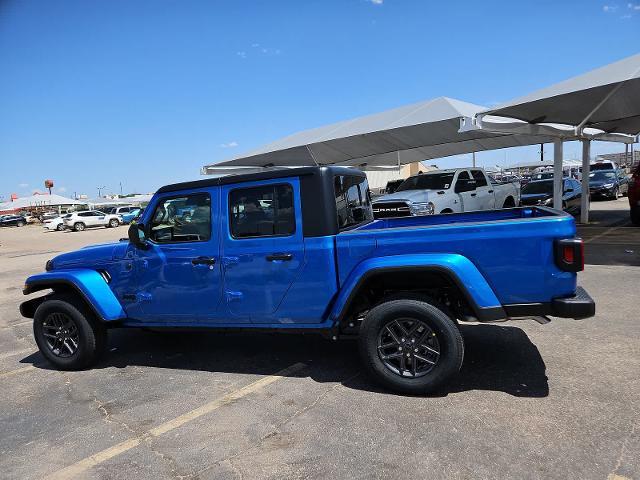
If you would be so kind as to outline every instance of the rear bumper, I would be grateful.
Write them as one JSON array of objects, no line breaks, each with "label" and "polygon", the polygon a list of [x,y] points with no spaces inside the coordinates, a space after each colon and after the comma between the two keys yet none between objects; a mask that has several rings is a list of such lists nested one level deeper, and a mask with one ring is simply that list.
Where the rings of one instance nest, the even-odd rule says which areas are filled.
[{"label": "rear bumper", "polygon": [[545,316],[547,315],[557,317],[566,318],[581,319],[595,316],[595,302],[585,290],[581,287],[577,287],[575,295],[570,297],[560,298],[555,298],[551,302],[543,303],[520,304],[504,305],[504,309],[509,317]]}]

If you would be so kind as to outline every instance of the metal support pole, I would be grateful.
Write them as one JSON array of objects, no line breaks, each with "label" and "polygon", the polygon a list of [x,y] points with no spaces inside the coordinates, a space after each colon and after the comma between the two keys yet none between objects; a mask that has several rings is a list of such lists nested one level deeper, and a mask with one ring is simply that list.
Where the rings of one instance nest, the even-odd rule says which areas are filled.
[{"label": "metal support pole", "polygon": [[562,210],[563,182],[563,140],[560,138],[554,140],[554,165],[553,188],[553,208],[560,210]]},{"label": "metal support pole", "polygon": [[476,167],[476,161],[475,152],[472,152],[472,166],[475,167]]},{"label": "metal support pole", "polygon": [[589,214],[590,202],[589,185],[590,163],[591,140],[582,140],[582,166],[581,189],[582,190],[581,197],[581,209],[580,222],[584,224],[589,224]]}]

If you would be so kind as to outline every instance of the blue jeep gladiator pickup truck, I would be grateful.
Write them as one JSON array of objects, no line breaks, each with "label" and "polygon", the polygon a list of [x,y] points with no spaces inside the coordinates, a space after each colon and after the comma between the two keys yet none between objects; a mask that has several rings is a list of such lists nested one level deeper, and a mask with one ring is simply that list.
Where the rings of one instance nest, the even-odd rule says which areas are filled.
[{"label": "blue jeep gladiator pickup truck", "polygon": [[464,347],[458,321],[494,322],[512,318],[552,316],[578,319],[595,315],[595,303],[577,284],[577,271],[583,270],[583,246],[571,216],[545,207],[510,208],[501,210],[374,220],[366,176],[357,170],[335,167],[302,167],[207,179],[165,186],[157,191],[138,223],[130,226],[128,239],[59,255],[46,263],[46,272],[27,278],[24,294],[45,290],[48,294],[21,303],[21,315],[34,319],[34,336],[42,354],[59,369],[82,369],[95,362],[105,347],[107,330],[114,327],[257,329],[321,332],[332,338],[357,337],[364,366],[383,386],[399,391],[413,393],[431,392],[457,372],[462,364]]}]

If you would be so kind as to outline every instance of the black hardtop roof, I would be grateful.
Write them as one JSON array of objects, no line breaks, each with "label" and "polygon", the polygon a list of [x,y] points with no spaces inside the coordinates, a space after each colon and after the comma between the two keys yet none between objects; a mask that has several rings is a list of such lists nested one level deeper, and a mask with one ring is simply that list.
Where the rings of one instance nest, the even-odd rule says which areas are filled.
[{"label": "black hardtop roof", "polygon": [[158,189],[157,193],[171,192],[176,191],[216,186],[281,178],[312,175],[321,175],[325,172],[331,174],[359,176],[365,177],[365,173],[356,169],[347,167],[325,166],[320,167],[269,168],[259,172],[243,174],[236,174],[213,178],[209,178],[166,185]]}]

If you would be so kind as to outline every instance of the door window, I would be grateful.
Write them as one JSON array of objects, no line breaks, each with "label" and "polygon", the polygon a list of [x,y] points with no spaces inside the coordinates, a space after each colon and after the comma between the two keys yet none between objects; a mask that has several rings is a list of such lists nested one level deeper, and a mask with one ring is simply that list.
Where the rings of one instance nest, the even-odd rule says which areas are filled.
[{"label": "door window", "polygon": [[368,183],[366,178],[355,176],[343,175],[339,175],[334,178],[334,190],[337,213],[337,219],[339,230],[344,230],[359,224],[373,220],[373,212],[370,200]]},{"label": "door window", "polygon": [[476,182],[476,187],[480,187],[488,185],[484,174],[481,170],[471,170],[471,175],[472,174],[473,178]]},{"label": "door window", "polygon": [[229,195],[229,213],[231,234],[233,238],[248,238],[292,235],[295,231],[295,218],[293,192],[291,184],[280,184],[278,185],[268,185],[259,187],[243,188],[232,190]]},{"label": "door window", "polygon": [[190,195],[168,198],[159,202],[151,218],[151,223],[149,227],[149,239],[157,243],[167,243],[208,241],[211,236],[211,203],[209,193],[198,193]]}]

